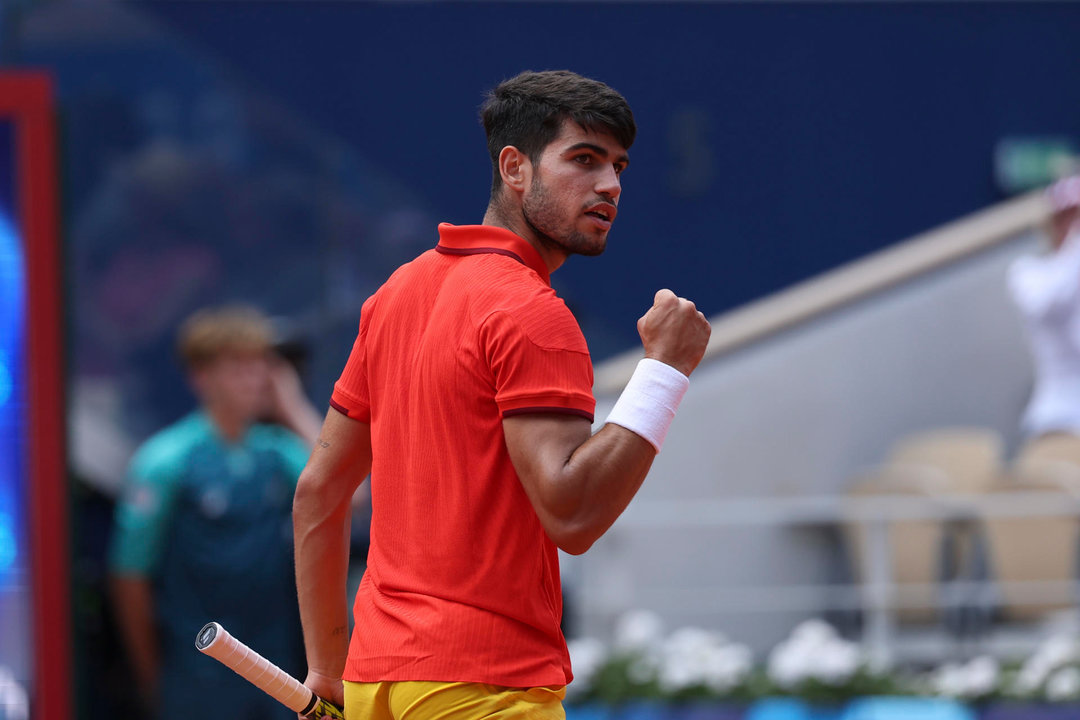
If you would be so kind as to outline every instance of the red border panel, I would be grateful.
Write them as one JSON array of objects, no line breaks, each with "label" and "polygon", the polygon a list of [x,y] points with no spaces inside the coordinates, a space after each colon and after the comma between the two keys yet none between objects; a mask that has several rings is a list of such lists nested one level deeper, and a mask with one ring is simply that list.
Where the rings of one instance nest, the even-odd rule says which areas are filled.
[{"label": "red border panel", "polygon": [[47,74],[28,72],[0,73],[0,115],[14,120],[17,161],[18,222],[24,231],[28,282],[28,430],[30,481],[29,496],[34,654],[33,717],[37,720],[70,720],[72,716],[71,626],[68,495],[65,479],[65,449],[61,327],[60,263],[58,242],[57,165],[52,82]]}]

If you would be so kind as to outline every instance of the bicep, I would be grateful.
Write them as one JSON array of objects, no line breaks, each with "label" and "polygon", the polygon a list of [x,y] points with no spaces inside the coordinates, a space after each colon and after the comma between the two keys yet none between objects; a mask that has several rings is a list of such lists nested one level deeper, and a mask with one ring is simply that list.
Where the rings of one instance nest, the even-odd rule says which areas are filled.
[{"label": "bicep", "polygon": [[328,494],[328,498],[340,499],[350,497],[370,471],[372,459],[370,425],[349,417],[335,409],[330,409],[325,418],[315,446],[301,475],[297,490],[306,489]]},{"label": "bicep", "polygon": [[571,456],[591,437],[591,422],[579,416],[560,413],[537,413],[511,416],[503,419],[503,427],[508,453],[525,490],[538,513],[551,509],[551,505],[558,502],[559,485]]}]

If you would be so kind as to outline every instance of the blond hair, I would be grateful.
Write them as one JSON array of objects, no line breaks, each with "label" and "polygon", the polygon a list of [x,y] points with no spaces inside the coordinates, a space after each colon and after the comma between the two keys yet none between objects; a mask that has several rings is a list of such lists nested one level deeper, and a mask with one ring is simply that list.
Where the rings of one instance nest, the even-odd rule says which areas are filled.
[{"label": "blond hair", "polygon": [[274,334],[272,325],[268,317],[255,307],[244,305],[230,305],[217,308],[208,308],[198,311],[185,320],[179,330],[177,347],[180,357],[190,370],[206,366],[226,353],[249,353],[256,354],[266,352],[272,347]]}]

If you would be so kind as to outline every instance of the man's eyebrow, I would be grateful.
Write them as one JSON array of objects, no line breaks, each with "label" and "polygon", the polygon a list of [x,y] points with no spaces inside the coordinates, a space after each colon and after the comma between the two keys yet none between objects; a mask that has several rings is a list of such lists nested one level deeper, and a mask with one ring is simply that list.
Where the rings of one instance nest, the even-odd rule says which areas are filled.
[{"label": "man's eyebrow", "polygon": [[[569,147],[565,152],[569,154],[581,150],[589,150],[606,159],[609,153],[606,148],[586,141],[582,141]],[[625,165],[629,165],[629,156],[625,153],[623,153],[615,158],[615,162],[620,162]]]}]

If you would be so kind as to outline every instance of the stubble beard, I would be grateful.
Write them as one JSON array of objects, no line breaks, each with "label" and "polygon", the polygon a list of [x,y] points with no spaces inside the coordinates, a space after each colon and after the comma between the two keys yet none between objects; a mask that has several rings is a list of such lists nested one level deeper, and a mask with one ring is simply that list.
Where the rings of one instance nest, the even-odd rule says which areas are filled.
[{"label": "stubble beard", "polygon": [[573,228],[572,224],[564,230],[558,229],[567,223],[566,213],[560,210],[553,201],[546,187],[537,176],[533,177],[529,193],[523,200],[521,211],[523,219],[530,229],[545,246],[561,250],[568,255],[598,256],[604,252],[606,245],[606,235],[592,237]]}]

